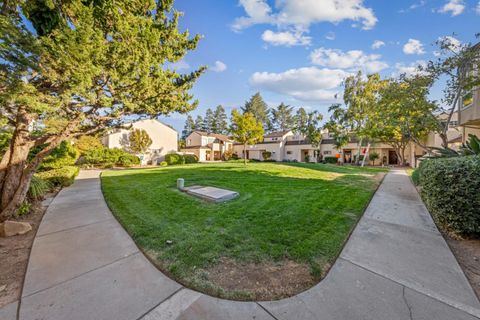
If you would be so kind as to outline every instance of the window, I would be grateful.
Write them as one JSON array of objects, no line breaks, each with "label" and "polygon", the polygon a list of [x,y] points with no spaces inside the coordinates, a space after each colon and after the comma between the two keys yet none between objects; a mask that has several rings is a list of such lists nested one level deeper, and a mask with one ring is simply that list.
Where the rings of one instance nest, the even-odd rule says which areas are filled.
[{"label": "window", "polygon": [[287,155],[291,155],[292,153],[292,151],[287,151],[286,153]]},{"label": "window", "polygon": [[187,146],[190,146],[191,144],[191,139],[187,139]]},{"label": "window", "polygon": [[[474,87],[470,87],[463,90],[462,99],[462,103],[461,108],[466,108],[470,107],[473,103],[473,93],[475,89]],[[468,78],[472,78],[476,77],[478,71],[477,68],[478,66],[473,65],[469,65],[467,73],[466,71],[466,77]]]},{"label": "window", "polygon": [[323,154],[326,155],[330,155],[331,153],[331,151],[324,151]]}]

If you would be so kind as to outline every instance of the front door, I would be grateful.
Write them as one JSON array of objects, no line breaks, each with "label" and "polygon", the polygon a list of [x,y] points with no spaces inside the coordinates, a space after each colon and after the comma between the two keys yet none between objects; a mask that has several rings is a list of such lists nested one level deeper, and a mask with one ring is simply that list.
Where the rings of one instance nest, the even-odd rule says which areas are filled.
[{"label": "front door", "polygon": [[389,162],[388,160],[389,165],[397,165],[398,163],[398,158],[396,152],[393,150],[389,150]]},{"label": "front door", "polygon": [[352,163],[352,154],[351,150],[345,150],[344,153],[344,163]]}]

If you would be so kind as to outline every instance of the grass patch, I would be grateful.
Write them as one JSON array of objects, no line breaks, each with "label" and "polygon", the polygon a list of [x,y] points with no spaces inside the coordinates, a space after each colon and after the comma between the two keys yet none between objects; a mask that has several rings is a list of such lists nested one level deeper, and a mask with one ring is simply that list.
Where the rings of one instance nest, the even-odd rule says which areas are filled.
[{"label": "grass patch", "polygon": [[[179,281],[198,290],[223,297],[245,299],[256,299],[255,293],[226,290],[209,281],[208,269],[218,264],[224,257],[242,263],[276,263],[287,260],[307,264],[313,276],[317,281],[339,253],[349,233],[363,212],[379,182],[378,175],[385,169],[313,164],[250,163],[246,166],[238,163],[221,163],[217,164],[197,164],[150,169],[135,169],[104,172],[102,176],[102,188],[109,206],[134,239],[161,268]],[[186,186],[199,185],[214,186],[238,191],[240,195],[237,199],[223,204],[208,203],[175,190],[176,178],[185,178]]]}]

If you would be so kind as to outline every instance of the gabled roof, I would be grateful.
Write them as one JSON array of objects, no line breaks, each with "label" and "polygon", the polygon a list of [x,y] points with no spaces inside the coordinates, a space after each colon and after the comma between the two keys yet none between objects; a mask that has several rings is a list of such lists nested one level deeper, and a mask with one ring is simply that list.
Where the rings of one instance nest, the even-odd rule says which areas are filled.
[{"label": "gabled roof", "polygon": [[266,135],[264,135],[264,139],[265,138],[282,137],[292,131],[293,130],[288,130],[284,131],[280,131],[272,132]]},{"label": "gabled roof", "polygon": [[230,142],[234,141],[227,136],[222,134],[210,133],[202,131],[199,131],[197,130],[192,132],[193,133],[199,134],[201,136],[214,137],[218,139],[219,140],[226,142]]}]

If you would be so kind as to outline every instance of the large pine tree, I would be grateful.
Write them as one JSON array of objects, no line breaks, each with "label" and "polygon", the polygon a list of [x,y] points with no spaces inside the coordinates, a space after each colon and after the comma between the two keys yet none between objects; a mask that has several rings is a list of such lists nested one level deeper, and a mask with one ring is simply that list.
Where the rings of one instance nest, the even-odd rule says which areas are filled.
[{"label": "large pine tree", "polygon": [[186,120],[185,123],[184,128],[182,132],[182,140],[185,140],[191,133],[195,128],[195,123],[191,115],[188,115]]},{"label": "large pine tree", "polygon": [[294,117],[292,113],[293,111],[293,107],[286,105],[282,102],[277,108],[271,110],[272,117],[271,121],[273,129],[282,131],[289,130],[293,129],[295,121]]},{"label": "large pine tree", "polygon": [[[199,36],[191,37],[188,32],[179,32],[178,25],[181,14],[173,9],[173,0],[115,1],[70,0],[65,1],[30,0],[26,1],[4,1],[0,7],[0,124],[12,133],[8,146],[0,162],[0,222],[9,218],[24,200],[33,175],[42,162],[62,141],[120,125],[129,117],[154,118],[174,112],[185,113],[195,108],[197,103],[189,92],[195,81],[203,71],[203,67],[189,74],[180,74],[164,66],[181,60],[187,52],[196,48]],[[40,149],[34,155],[30,152],[33,148]]]},{"label": "large pine tree", "polygon": [[204,120],[202,116],[198,115],[196,118],[194,126],[194,130],[201,131],[205,131],[204,122]]},{"label": "large pine tree", "polygon": [[305,135],[307,131],[308,121],[308,115],[304,108],[300,107],[297,111],[294,118],[294,125],[293,130],[297,133],[299,133]]},{"label": "large pine tree", "polygon": [[268,105],[264,101],[262,97],[259,92],[255,93],[250,99],[251,100],[246,101],[244,107],[241,108],[242,112],[245,113],[249,112],[262,124],[263,128],[268,130],[271,126],[270,122],[269,115]]},{"label": "large pine tree", "polygon": [[214,132],[215,126],[215,120],[213,111],[209,108],[206,111],[204,120],[203,129],[205,131],[209,133],[210,133]]},{"label": "large pine tree", "polygon": [[228,119],[224,109],[222,105],[218,105],[215,110],[214,115],[214,126],[213,131],[214,133],[223,134],[227,134],[229,130],[228,127]]}]

